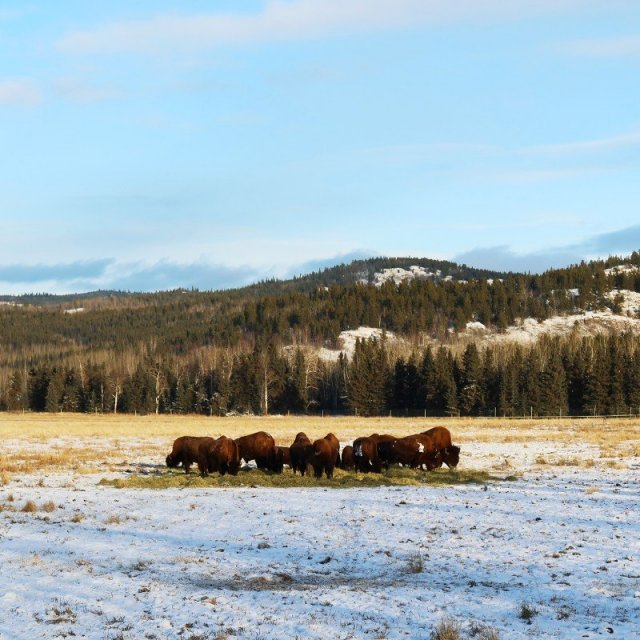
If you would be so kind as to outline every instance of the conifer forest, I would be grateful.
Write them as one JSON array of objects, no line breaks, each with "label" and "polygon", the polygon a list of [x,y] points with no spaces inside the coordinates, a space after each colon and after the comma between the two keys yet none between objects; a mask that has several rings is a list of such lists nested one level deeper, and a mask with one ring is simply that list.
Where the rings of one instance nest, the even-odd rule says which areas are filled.
[{"label": "conifer forest", "polygon": [[[207,292],[181,290],[151,294],[104,292],[73,296],[34,295],[3,299],[0,308],[0,410],[46,412],[253,414],[493,416],[637,415],[640,411],[640,336],[630,331],[607,331],[585,336],[576,331],[561,335],[545,335],[532,344],[478,342],[463,332],[468,322],[479,322],[497,334],[527,317],[539,321],[584,310],[620,310],[623,296],[610,295],[612,291],[640,292],[640,271],[632,268],[617,273],[610,268],[621,263],[640,266],[640,254],[581,264],[539,275],[484,272],[451,263],[410,259],[376,259],[356,262],[287,281],[269,281],[238,290]],[[318,356],[321,348],[337,349],[340,332],[364,326],[382,329],[379,339],[359,340],[350,358],[345,353],[329,361]],[[372,276],[380,268],[405,267],[416,264],[437,270],[437,277],[374,286]],[[402,340],[387,340],[386,331]]]}]

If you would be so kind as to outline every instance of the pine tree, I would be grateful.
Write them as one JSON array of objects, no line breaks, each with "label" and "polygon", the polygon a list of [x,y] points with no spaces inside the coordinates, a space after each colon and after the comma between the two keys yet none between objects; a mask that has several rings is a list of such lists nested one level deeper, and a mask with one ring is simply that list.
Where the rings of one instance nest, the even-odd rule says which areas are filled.
[{"label": "pine tree", "polygon": [[608,358],[609,362],[608,379],[607,412],[610,415],[617,415],[626,413],[627,409],[625,400],[624,383],[624,375],[625,369],[624,354],[622,348],[622,338],[618,335],[610,335],[608,341]]},{"label": "pine tree", "polygon": [[538,411],[540,415],[556,416],[567,415],[569,408],[566,376],[559,346],[556,341],[547,352],[545,361],[540,374],[540,391]]},{"label": "pine tree", "polygon": [[384,339],[380,341],[374,339],[366,340],[358,340],[356,342],[353,360],[349,363],[347,389],[349,406],[357,415],[369,416],[382,415],[386,413],[388,409],[391,377],[388,367]]},{"label": "pine tree", "polygon": [[606,341],[604,337],[598,337],[590,340],[590,347],[589,358],[587,365],[585,384],[585,390],[583,404],[583,413],[586,415],[599,415],[605,413],[607,407],[608,383],[608,374],[610,370],[609,357]]},{"label": "pine tree", "polygon": [[475,343],[470,343],[465,350],[462,358],[462,362],[459,409],[463,415],[478,415],[480,411],[482,397],[481,388],[481,366],[480,357]]},{"label": "pine tree", "polygon": [[441,346],[436,353],[434,364],[434,389],[430,411],[431,415],[450,416],[458,415],[457,394],[457,389],[454,374],[454,362],[452,356],[446,348]]}]

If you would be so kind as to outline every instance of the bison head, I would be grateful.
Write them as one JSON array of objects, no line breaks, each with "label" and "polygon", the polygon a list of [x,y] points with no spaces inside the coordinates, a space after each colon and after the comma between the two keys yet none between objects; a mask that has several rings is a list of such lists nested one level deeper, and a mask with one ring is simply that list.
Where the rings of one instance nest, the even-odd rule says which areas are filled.
[{"label": "bison head", "polygon": [[174,457],[172,454],[168,454],[166,458],[166,466],[169,468],[175,468],[177,467],[179,463]]},{"label": "bison head", "polygon": [[443,460],[449,468],[456,468],[459,462],[460,447],[453,445],[443,450]]},{"label": "bison head", "polygon": [[272,458],[270,466],[270,470],[274,472],[279,474],[283,472],[284,458],[284,454],[282,450],[276,448],[276,451]]}]

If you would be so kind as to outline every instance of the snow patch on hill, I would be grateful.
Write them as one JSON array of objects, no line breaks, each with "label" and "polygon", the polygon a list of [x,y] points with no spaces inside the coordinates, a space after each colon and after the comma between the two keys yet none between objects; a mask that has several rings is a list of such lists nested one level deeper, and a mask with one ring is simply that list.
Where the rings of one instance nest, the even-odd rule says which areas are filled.
[{"label": "snow patch on hill", "polygon": [[[339,349],[329,349],[324,347],[320,349],[319,356],[320,360],[337,362],[341,353],[351,359],[355,351],[355,346],[358,339],[365,340],[375,339],[381,340],[383,336],[383,329],[375,328],[361,326],[357,329],[353,330],[347,330],[340,333],[338,340]],[[385,337],[388,342],[394,342],[399,339],[391,332],[384,332]]]},{"label": "snow patch on hill", "polygon": [[640,293],[628,290],[622,290],[614,289],[607,293],[607,297],[613,301],[619,296],[622,296],[624,299],[621,305],[621,312],[626,315],[636,316],[640,311]]},{"label": "snow patch on hill", "polygon": [[482,323],[478,321],[471,321],[466,324],[466,331],[468,332],[477,333],[486,332],[487,330],[486,326]]},{"label": "snow patch on hill", "polygon": [[[409,269],[399,268],[388,268],[374,274],[373,281],[374,286],[380,287],[387,282],[392,281],[397,285],[404,281],[408,281],[414,279],[446,281],[453,280],[452,276],[442,276],[442,270],[430,271],[423,267],[414,265],[409,267]],[[359,281],[364,284],[369,284],[365,278]]]},{"label": "snow patch on hill", "polygon": [[[517,342],[523,344],[533,344],[545,335],[558,336],[563,336],[575,331],[584,336],[593,335],[615,331],[620,332],[627,331],[640,334],[640,319],[613,313],[609,310],[588,312],[562,316],[556,316],[540,322],[533,318],[526,318],[515,325],[509,327],[502,333],[493,333],[484,337],[483,341],[493,343],[502,343]],[[471,335],[474,331],[467,331]]]},{"label": "snow patch on hill", "polygon": [[630,264],[621,264],[604,270],[605,274],[609,276],[614,275],[629,273],[634,273],[639,271],[640,267]]}]

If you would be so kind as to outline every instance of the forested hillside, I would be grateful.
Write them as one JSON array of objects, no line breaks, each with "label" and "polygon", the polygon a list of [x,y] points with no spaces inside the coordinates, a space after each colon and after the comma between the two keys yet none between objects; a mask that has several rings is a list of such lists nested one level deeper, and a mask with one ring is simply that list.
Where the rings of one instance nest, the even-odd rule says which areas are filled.
[{"label": "forested hillside", "polygon": [[[198,412],[217,415],[232,412],[314,412],[384,414],[389,412],[439,415],[609,413],[638,412],[640,400],[640,351],[637,337],[627,334],[550,338],[530,347],[461,345],[457,338],[469,322],[477,321],[498,332],[520,319],[531,317],[539,320],[580,310],[621,309],[622,296],[609,295],[613,289],[640,292],[640,253],[582,264],[537,275],[491,273],[440,261],[378,258],[345,265],[292,280],[264,282],[244,289],[217,292],[177,291],[150,294],[96,293],[86,296],[36,296],[8,299],[0,307],[0,408],[12,410],[63,411]],[[403,337],[401,344],[382,340],[358,343],[353,358],[327,362],[317,357],[320,346],[336,347],[340,331],[361,326],[376,327]],[[408,268],[416,264],[438,273],[436,277],[373,286],[374,274],[385,268]],[[623,263],[631,266],[618,272],[610,268]]]}]

